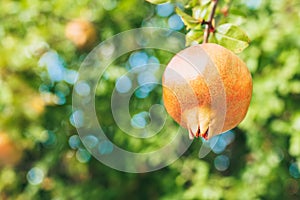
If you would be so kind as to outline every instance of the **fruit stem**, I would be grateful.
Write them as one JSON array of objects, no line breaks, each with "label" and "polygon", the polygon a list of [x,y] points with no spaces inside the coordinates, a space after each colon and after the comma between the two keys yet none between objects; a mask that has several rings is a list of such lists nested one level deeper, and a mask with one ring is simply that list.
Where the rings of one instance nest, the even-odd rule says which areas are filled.
[{"label": "fruit stem", "polygon": [[218,0],[212,0],[212,4],[213,4],[212,10],[209,17],[208,21],[203,21],[203,24],[206,24],[206,27],[204,33],[204,38],[203,43],[208,43],[208,39],[209,39],[210,32],[214,32],[215,31],[215,27],[214,29],[212,22],[213,21],[216,9],[217,8]]}]

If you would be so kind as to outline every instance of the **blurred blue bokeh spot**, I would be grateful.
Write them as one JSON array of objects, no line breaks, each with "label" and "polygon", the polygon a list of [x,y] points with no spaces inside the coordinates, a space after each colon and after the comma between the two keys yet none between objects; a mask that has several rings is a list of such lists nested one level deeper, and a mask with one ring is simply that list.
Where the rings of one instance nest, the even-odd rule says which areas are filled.
[{"label": "blurred blue bokeh spot", "polygon": [[65,94],[59,91],[55,92],[55,93],[57,97],[57,99],[56,104],[59,105],[64,105],[66,103],[66,99]]},{"label": "blurred blue bokeh spot", "polygon": [[203,140],[203,141],[205,145],[210,147],[214,153],[219,154],[223,152],[230,143],[232,143],[235,137],[234,134],[234,132],[230,130],[224,133],[220,134],[216,136],[215,136],[208,141]]},{"label": "blurred blue bokeh spot", "polygon": [[292,163],[289,168],[290,175],[294,178],[298,179],[299,177],[300,179],[300,171],[298,166],[297,163]]},{"label": "blurred blue bokeh spot", "polygon": [[223,152],[226,148],[227,145],[224,139],[220,136],[216,136],[212,138],[211,137],[209,144],[210,142],[210,147],[214,153],[219,154]]},{"label": "blurred blue bokeh spot", "polygon": [[78,77],[78,72],[76,70],[66,69],[64,70],[63,79],[64,81],[70,84],[74,84],[76,81]]},{"label": "blurred blue bokeh spot", "polygon": [[116,90],[120,93],[126,93],[130,91],[132,87],[132,82],[130,78],[127,76],[125,75],[121,77],[117,80],[116,85]]},{"label": "blurred blue bokeh spot", "polygon": [[52,82],[57,82],[64,81],[70,84],[74,84],[76,81],[78,76],[78,72],[75,70],[70,69],[66,69],[65,66],[64,60],[60,57],[58,53],[52,50],[49,51],[43,54],[39,61],[38,65],[41,66],[46,67],[48,74],[49,77]]},{"label": "blurred blue bokeh spot", "polygon": [[92,135],[87,135],[89,136],[84,136],[82,142],[83,140],[83,144],[86,145],[87,148],[91,149],[93,148],[98,144],[99,140],[97,139],[98,138]]},{"label": "blurred blue bokeh spot", "polygon": [[146,86],[141,86],[143,87],[139,87],[134,93],[135,96],[140,99],[143,99],[149,96],[149,91],[148,91],[142,88]]},{"label": "blurred blue bokeh spot", "polygon": [[44,173],[40,168],[36,167],[35,167],[31,169],[30,169],[27,174],[27,179],[30,184],[35,185],[42,183],[42,182],[44,178]]},{"label": "blurred blue bokeh spot", "polygon": [[51,81],[56,82],[63,80],[64,70],[64,63],[63,61],[55,51],[48,51],[40,58],[39,62],[39,66],[46,66]]},{"label": "blurred blue bokeh spot", "polygon": [[78,135],[74,135],[70,137],[68,141],[69,145],[72,149],[78,149],[79,148],[81,143],[80,139]]},{"label": "blurred blue bokeh spot", "polygon": [[91,156],[91,154],[85,149],[79,148],[76,153],[76,157],[78,161],[82,163],[86,163],[90,160]]},{"label": "blurred blue bokeh spot", "polygon": [[52,131],[47,131],[47,139],[44,143],[43,141],[43,145],[46,147],[50,147],[54,145],[56,143],[57,139],[55,133]]},{"label": "blurred blue bokeh spot", "polygon": [[214,161],[215,168],[219,171],[224,171],[228,169],[230,162],[229,158],[227,156],[223,155],[220,155],[216,157]]},{"label": "blurred blue bokeh spot", "polygon": [[73,114],[71,115],[69,120],[72,125],[77,128],[78,128],[82,127],[84,123],[84,119],[83,112],[80,110],[76,110],[78,111],[73,112]]},{"label": "blurred blue bokeh spot", "polygon": [[146,118],[149,117],[149,113],[144,111],[142,112],[141,112],[137,114],[134,115],[131,120],[131,125],[136,128],[145,128],[146,124],[147,126],[147,122]]},{"label": "blurred blue bokeh spot", "polygon": [[148,55],[144,52],[135,52],[131,54],[129,58],[129,63],[131,67],[131,68],[140,67],[141,67],[147,64],[148,60]]},{"label": "blurred blue bokeh spot", "polygon": [[224,140],[226,144],[227,145],[228,145],[234,141],[235,137],[235,135],[233,131],[231,130],[230,130],[226,132],[221,134],[221,136]]},{"label": "blurred blue bokeh spot", "polygon": [[248,8],[253,9],[254,9],[254,10],[259,8],[261,4],[261,0],[243,0],[243,2]]},{"label": "blurred blue bokeh spot", "polygon": [[174,11],[174,6],[170,3],[163,3],[165,4],[161,4],[157,5],[156,9],[157,15],[161,16],[162,17],[167,17],[173,13]]},{"label": "blurred blue bokeh spot", "polygon": [[138,84],[141,86],[145,85],[143,84],[152,83],[157,83],[158,81],[156,77],[155,77],[153,73],[147,70],[148,71],[144,71],[140,73],[139,74],[137,78]]},{"label": "blurred blue bokeh spot", "polygon": [[75,88],[76,93],[80,95],[81,96],[88,96],[90,93],[90,87],[88,83],[84,81],[79,81],[81,82],[76,83]]},{"label": "blurred blue bokeh spot", "polygon": [[98,149],[99,153],[103,155],[111,153],[113,150],[113,144],[109,141],[106,140],[101,142],[100,143],[98,147]]},{"label": "blurred blue bokeh spot", "polygon": [[148,62],[149,65],[147,69],[148,71],[155,72],[160,68],[160,62],[157,57],[153,56],[150,56],[152,57],[149,57]]},{"label": "blurred blue bokeh spot", "polygon": [[168,24],[169,28],[173,29],[174,30],[181,30],[184,26],[184,25],[180,17],[181,16],[179,16],[176,14],[175,14],[171,16],[170,17],[168,20]]},{"label": "blurred blue bokeh spot", "polygon": [[50,87],[49,86],[45,84],[41,84],[39,87],[39,91],[40,93],[49,92],[50,91]]}]

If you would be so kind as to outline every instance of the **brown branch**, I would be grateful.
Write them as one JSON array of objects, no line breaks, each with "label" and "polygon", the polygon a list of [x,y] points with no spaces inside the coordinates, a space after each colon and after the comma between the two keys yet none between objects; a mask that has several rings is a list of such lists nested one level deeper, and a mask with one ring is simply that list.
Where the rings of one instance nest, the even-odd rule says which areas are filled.
[{"label": "brown branch", "polygon": [[213,7],[209,17],[208,21],[203,21],[202,25],[203,24],[206,24],[206,27],[204,33],[204,38],[203,43],[208,43],[209,36],[211,32],[214,32],[214,28],[212,22],[213,21],[216,9],[217,8],[218,0],[212,0]]}]

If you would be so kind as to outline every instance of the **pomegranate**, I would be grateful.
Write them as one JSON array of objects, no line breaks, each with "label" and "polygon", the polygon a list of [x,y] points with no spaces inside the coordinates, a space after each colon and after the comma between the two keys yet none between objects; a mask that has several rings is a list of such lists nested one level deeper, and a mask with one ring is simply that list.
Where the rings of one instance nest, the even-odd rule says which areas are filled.
[{"label": "pomegranate", "polygon": [[250,72],[244,62],[237,56],[229,50],[219,45],[211,43],[207,43],[189,47],[176,54],[171,60],[167,66],[163,75],[163,98],[165,107],[170,116],[178,123],[182,126],[188,129],[190,138],[198,137],[200,136],[207,140],[216,135],[229,130],[237,126],[244,118],[247,112],[250,102],[252,94],[252,80]]}]

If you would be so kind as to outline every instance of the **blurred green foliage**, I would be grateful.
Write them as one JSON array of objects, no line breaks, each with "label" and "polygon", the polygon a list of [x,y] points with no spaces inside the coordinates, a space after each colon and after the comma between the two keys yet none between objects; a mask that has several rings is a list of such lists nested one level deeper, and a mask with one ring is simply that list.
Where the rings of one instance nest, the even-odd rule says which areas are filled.
[{"label": "blurred green foliage", "polygon": [[[0,199],[122,199],[126,198],[135,199],[300,199],[300,67],[300,25],[300,3],[296,0],[260,1],[262,0],[222,1],[217,10],[217,20],[235,24],[245,30],[251,40],[250,46],[239,55],[247,64],[253,76],[254,85],[252,102],[246,118],[234,132],[234,139],[224,150],[212,152],[202,160],[197,157],[202,141],[195,140],[189,150],[178,160],[171,165],[158,171],[144,174],[131,174],[116,171],[102,164],[92,157],[79,140],[76,130],[72,124],[72,98],[73,80],[81,63],[92,48],[78,49],[65,35],[65,27],[68,22],[78,18],[93,22],[97,35],[93,46],[110,37],[123,31],[144,26],[154,26],[170,28],[184,32],[193,41],[202,41],[202,34],[196,30],[187,30],[182,22],[176,22],[175,5],[187,12],[195,9],[194,1],[172,1],[172,4],[156,6],[141,0],[127,0],[75,1],[1,0],[0,5],[0,173]],[[178,125],[169,118],[162,132],[162,136],[145,142],[125,136],[114,123],[110,109],[110,97],[117,79],[127,71],[129,54],[122,57],[107,69],[105,78],[96,92],[97,114],[110,138],[124,149],[138,152],[143,151],[147,152],[164,145],[178,129]],[[149,105],[161,102],[161,88],[157,87],[145,98],[133,97],[130,111],[132,115],[149,109]],[[146,50],[147,55],[156,57],[162,64],[166,64],[172,55],[160,51]],[[228,13],[224,15],[224,8],[228,5]]]}]

